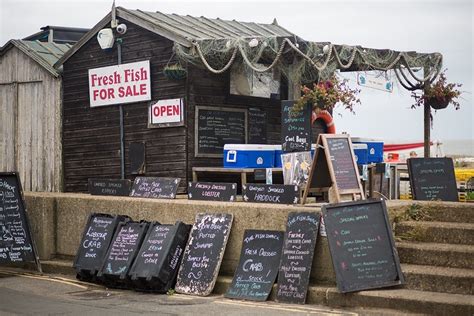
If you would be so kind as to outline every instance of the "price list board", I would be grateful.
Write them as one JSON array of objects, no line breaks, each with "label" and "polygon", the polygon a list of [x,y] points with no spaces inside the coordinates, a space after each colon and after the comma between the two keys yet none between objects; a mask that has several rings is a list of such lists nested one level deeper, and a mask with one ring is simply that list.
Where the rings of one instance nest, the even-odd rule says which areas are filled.
[{"label": "price list board", "polygon": [[398,255],[395,246],[384,200],[370,200],[326,205],[322,205],[323,216],[339,291],[343,293],[403,284],[404,280],[400,267]]}]

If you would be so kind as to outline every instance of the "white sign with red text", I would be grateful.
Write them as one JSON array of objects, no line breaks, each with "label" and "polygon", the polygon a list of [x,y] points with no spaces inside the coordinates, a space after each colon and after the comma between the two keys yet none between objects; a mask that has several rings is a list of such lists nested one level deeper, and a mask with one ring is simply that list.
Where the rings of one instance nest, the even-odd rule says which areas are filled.
[{"label": "white sign with red text", "polygon": [[183,118],[183,99],[168,99],[166,100],[161,100],[154,102],[150,103],[150,110],[149,115],[150,119],[149,122],[151,125],[164,126],[174,126],[179,125],[184,123]]},{"label": "white sign with red text", "polygon": [[93,107],[143,101],[147,101],[151,99],[150,70],[150,64],[148,60],[139,62],[118,65],[93,69],[89,69],[89,82],[90,106]]}]

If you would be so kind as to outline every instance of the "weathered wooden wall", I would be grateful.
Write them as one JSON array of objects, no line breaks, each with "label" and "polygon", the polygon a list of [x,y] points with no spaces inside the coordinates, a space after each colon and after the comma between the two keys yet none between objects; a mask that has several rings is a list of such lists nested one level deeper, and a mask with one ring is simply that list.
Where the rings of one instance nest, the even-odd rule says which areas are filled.
[{"label": "weathered wooden wall", "polygon": [[[65,186],[65,191],[74,192],[87,192],[87,178],[97,177],[104,178],[120,178],[120,156],[119,111],[118,105],[90,108],[88,82],[88,69],[116,65],[118,61],[116,46],[111,52],[102,51],[95,36],[64,63],[63,80],[64,89],[63,110],[63,123]],[[178,177],[182,179],[180,192],[184,192],[186,181],[186,127],[148,128],[148,102],[124,104],[125,156],[126,160],[125,169],[126,177],[132,179],[128,150],[130,142],[146,142],[146,176]],[[164,67],[172,55],[173,42],[126,21],[128,32],[123,36],[122,55],[122,63],[150,60],[152,100],[185,97],[185,81],[174,81],[166,79],[162,73]]]},{"label": "weathered wooden wall", "polygon": [[14,46],[0,58],[0,107],[2,115],[0,117],[0,171],[19,171],[23,189],[27,191],[61,191],[62,187],[61,125],[61,80],[53,76],[29,57]]}]

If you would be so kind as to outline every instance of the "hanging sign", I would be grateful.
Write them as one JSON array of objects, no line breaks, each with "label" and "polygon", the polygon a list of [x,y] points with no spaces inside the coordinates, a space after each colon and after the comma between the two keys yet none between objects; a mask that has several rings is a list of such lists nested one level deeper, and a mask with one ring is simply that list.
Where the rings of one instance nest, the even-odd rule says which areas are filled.
[{"label": "hanging sign", "polygon": [[149,127],[161,127],[180,126],[184,125],[183,99],[170,99],[164,100],[154,101],[150,103],[149,112]]},{"label": "hanging sign", "polygon": [[147,101],[151,99],[150,70],[150,64],[148,60],[139,62],[111,66],[92,69],[88,70],[89,86],[90,106],[93,107],[117,104],[129,103],[143,101]]},{"label": "hanging sign", "polygon": [[393,92],[393,82],[389,79],[386,78],[384,74],[378,75],[371,74],[367,73],[358,73],[357,76],[357,81],[358,85],[366,87],[384,91],[389,93]]}]

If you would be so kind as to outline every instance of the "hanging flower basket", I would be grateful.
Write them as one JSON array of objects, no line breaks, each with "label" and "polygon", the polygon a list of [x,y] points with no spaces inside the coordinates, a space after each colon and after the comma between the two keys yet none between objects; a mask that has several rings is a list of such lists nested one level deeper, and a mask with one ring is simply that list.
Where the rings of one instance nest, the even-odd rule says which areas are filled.
[{"label": "hanging flower basket", "polygon": [[427,98],[426,101],[431,107],[432,108],[436,110],[440,110],[445,108],[449,105],[450,101],[450,100],[446,98],[441,99],[439,98],[434,97],[430,98]]},{"label": "hanging flower basket", "polygon": [[174,65],[168,65],[164,68],[163,72],[166,78],[173,80],[181,80],[185,78],[186,78],[187,74],[186,69],[184,69],[181,65],[177,64],[172,64]]}]

